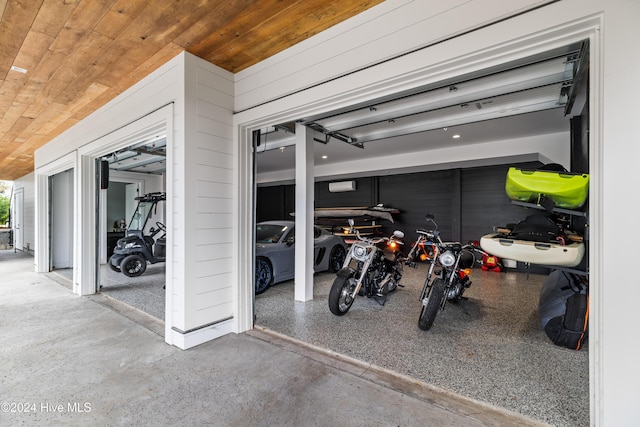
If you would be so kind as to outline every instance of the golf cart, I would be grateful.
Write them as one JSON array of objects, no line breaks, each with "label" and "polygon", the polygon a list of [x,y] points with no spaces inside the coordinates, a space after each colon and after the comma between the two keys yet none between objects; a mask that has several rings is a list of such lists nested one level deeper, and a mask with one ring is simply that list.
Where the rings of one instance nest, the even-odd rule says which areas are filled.
[{"label": "golf cart", "polygon": [[[166,194],[157,192],[134,198],[138,203],[124,237],[119,239],[108,262],[111,269],[131,277],[141,276],[146,271],[147,263],[152,264],[166,261],[166,226],[157,220],[145,235],[146,226],[157,213],[157,206],[159,202],[166,200]],[[160,237],[155,237],[161,233]]]}]

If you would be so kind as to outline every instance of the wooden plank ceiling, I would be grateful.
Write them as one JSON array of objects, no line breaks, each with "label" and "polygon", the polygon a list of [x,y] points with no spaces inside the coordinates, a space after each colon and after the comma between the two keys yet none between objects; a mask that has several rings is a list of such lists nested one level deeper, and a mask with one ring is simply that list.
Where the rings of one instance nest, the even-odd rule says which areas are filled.
[{"label": "wooden plank ceiling", "polygon": [[240,71],[377,4],[384,0],[57,0],[0,0],[0,180],[14,180],[34,171],[33,155],[34,151],[121,93],[180,52],[186,50],[231,72]]}]

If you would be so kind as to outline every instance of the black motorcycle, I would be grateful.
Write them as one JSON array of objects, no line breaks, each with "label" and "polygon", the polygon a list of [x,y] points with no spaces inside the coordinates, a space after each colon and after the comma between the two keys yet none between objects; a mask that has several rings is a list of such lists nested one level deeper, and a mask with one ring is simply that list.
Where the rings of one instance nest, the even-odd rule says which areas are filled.
[{"label": "black motorcycle", "polygon": [[350,308],[357,295],[365,296],[376,299],[382,306],[385,302],[387,294],[397,288],[402,277],[404,260],[401,254],[400,249],[404,235],[402,231],[396,230],[391,237],[371,238],[361,236],[354,224],[353,220],[349,220],[350,230],[357,238],[350,248],[342,268],[338,272],[330,291],[328,301],[329,308],[332,313],[339,316],[344,315]]},{"label": "black motorcycle", "polygon": [[[457,302],[463,299],[463,293],[471,284],[469,276],[471,272],[469,268],[474,265],[475,257],[473,253],[474,247],[470,245],[463,245],[457,242],[450,242],[446,243],[441,240],[437,225],[432,214],[427,214],[426,219],[435,227],[431,230],[417,230],[418,238],[414,244],[407,258],[407,264],[415,266],[415,259],[423,248],[428,248],[429,252],[428,257],[423,257],[430,265],[420,297],[422,305],[418,324],[419,328],[426,331],[430,329],[439,311],[444,309],[447,301]],[[436,270],[437,265],[441,268]]]}]

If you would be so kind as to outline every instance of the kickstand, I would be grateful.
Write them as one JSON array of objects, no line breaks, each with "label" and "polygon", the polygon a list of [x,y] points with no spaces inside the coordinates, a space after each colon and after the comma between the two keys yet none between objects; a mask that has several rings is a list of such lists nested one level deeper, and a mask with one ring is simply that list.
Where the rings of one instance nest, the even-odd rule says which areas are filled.
[{"label": "kickstand", "polygon": [[377,295],[379,296],[374,296],[374,300],[379,304],[382,306],[384,306],[386,302],[386,295]]}]

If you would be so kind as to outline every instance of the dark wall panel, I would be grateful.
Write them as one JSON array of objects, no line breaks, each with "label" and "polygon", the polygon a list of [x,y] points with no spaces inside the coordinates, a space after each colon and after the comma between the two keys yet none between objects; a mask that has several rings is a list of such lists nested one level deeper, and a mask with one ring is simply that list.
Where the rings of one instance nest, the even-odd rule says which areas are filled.
[{"label": "dark wall panel", "polygon": [[[415,173],[363,178],[356,179],[356,191],[337,193],[329,193],[328,182],[316,182],[315,187],[315,208],[373,206],[380,203],[400,210],[393,224],[381,221],[383,234],[390,234],[395,228],[405,232],[405,243],[409,244],[416,239],[415,229],[429,227],[425,220],[426,213],[433,213],[444,240],[458,240],[462,242],[477,240],[483,235],[491,232],[494,227],[518,222],[531,213],[528,209],[511,204],[505,193],[505,181],[509,166],[532,169],[539,167],[541,163],[533,162],[514,165],[506,165]],[[258,187],[257,221],[273,219],[293,219],[289,214],[295,210],[295,185]]]},{"label": "dark wall panel", "polygon": [[588,103],[585,103],[585,106],[580,116],[572,117],[571,122],[571,166],[564,166],[572,172],[579,173],[589,173],[589,107]]},{"label": "dark wall panel", "polygon": [[290,220],[295,218],[291,214],[295,212],[295,186],[289,185],[284,187],[284,207],[285,205],[284,214],[284,219],[288,219]]},{"label": "dark wall panel", "polygon": [[284,186],[274,186],[272,187],[264,187],[258,188],[257,197],[256,221],[258,222],[270,220],[284,219]]},{"label": "dark wall panel", "polygon": [[514,165],[495,166],[465,169],[461,171],[461,232],[460,241],[465,242],[473,240],[479,240],[482,235],[490,233],[494,226],[504,226],[510,223],[517,223],[531,213],[527,209],[512,204],[505,192],[505,185],[507,173],[510,166],[514,166],[522,168],[534,169],[543,164],[537,162]]},{"label": "dark wall panel", "polygon": [[294,193],[295,187],[291,185],[286,186],[280,185],[281,186],[259,187],[257,193],[256,222],[272,220],[289,220],[293,218],[290,214],[295,208],[295,195]]},{"label": "dark wall panel", "polygon": [[387,226],[385,231],[389,233],[395,229],[401,229],[405,234],[405,243],[414,241],[417,236],[414,230],[426,227],[425,214],[433,213],[444,237],[450,238],[453,220],[452,209],[452,198],[456,191],[452,187],[456,171],[446,170],[438,171],[387,176],[379,177],[379,202],[386,206],[400,209],[400,214],[395,217],[395,223]]},{"label": "dark wall panel", "polygon": [[[315,208],[343,207],[366,207],[371,206],[373,190],[372,184],[375,179],[371,177],[363,178],[353,179],[356,183],[356,191],[340,192],[333,193],[329,192],[329,185],[330,181],[324,182],[316,182],[314,187],[315,195]],[[348,180],[339,180],[343,182]]]}]

